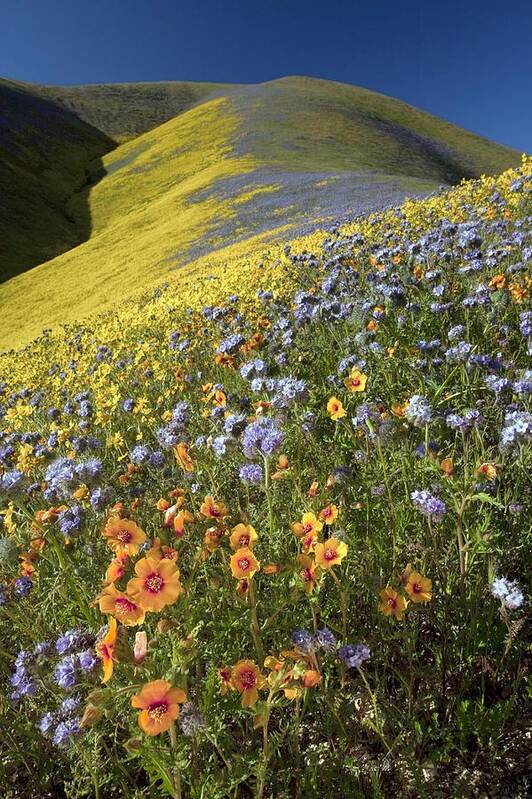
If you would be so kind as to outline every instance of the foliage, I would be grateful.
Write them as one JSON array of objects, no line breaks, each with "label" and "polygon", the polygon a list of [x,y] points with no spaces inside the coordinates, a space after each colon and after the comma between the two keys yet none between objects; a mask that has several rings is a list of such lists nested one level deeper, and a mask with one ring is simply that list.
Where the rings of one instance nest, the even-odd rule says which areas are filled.
[{"label": "foliage", "polygon": [[213,280],[196,273],[92,320],[39,340],[0,359],[3,389],[1,568],[3,783],[8,797],[213,797],[465,797],[527,794],[526,771],[530,527],[527,514],[531,432],[529,355],[532,317],[527,305],[530,288],[532,163],[525,158],[521,168],[275,247],[229,271],[222,260],[212,263]]}]

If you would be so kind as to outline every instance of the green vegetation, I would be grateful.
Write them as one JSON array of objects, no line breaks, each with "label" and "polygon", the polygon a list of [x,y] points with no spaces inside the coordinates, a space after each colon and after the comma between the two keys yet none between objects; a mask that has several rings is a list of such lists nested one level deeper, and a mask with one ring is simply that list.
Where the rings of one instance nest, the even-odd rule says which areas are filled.
[{"label": "green vegetation", "polygon": [[[532,158],[524,158],[521,167],[488,177],[285,243],[281,238],[248,258],[207,259],[187,278],[164,282],[141,297],[0,356],[0,780],[2,799],[428,799],[529,798],[530,669],[530,485],[532,429],[532,312],[529,308],[532,252]],[[169,143],[160,135],[121,151],[122,165],[109,179],[143,164],[147,191],[163,184],[164,173],[149,181]],[[228,156],[208,149],[209,121],[230,134],[232,121],[222,100],[187,112],[207,114],[189,124],[205,134],[203,170],[209,178]],[[174,195],[169,176],[162,204],[150,199],[165,223]],[[176,157],[184,182],[198,178]],[[105,232],[104,206],[94,223]],[[177,120],[163,130],[172,141]],[[273,193],[255,194],[257,204]]]}]

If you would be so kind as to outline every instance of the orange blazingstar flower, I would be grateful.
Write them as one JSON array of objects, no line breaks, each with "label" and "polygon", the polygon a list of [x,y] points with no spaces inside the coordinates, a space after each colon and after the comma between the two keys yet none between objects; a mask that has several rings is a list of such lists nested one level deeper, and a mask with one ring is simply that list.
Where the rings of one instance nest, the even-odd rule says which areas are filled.
[{"label": "orange blazingstar flower", "polygon": [[189,453],[189,445],[183,442],[177,444],[173,451],[177,463],[187,473],[193,472],[195,467],[194,463]]},{"label": "orange blazingstar flower", "polygon": [[124,552],[130,555],[135,555],[139,552],[139,547],[147,540],[147,536],[141,528],[131,520],[113,516],[109,518],[102,531],[102,535],[107,538],[108,547],[117,552]]},{"label": "orange blazingstar flower", "polygon": [[229,541],[232,549],[236,550],[244,548],[252,549],[254,544],[258,539],[258,535],[255,530],[251,525],[246,525],[241,523],[235,526],[232,531]]},{"label": "orange blazingstar flower", "polygon": [[316,544],[314,549],[316,562],[317,566],[324,570],[328,570],[334,566],[340,564],[347,553],[347,545],[343,542],[335,538],[329,538],[324,544],[320,543]]},{"label": "orange blazingstar flower", "polygon": [[497,475],[496,465],[492,463],[483,463],[478,469],[478,473],[481,474],[491,481],[494,480]]},{"label": "orange blazingstar flower", "polygon": [[337,421],[342,418],[346,416],[346,412],[341,401],[334,396],[329,399],[327,406],[327,410],[332,420]]},{"label": "orange blazingstar flower", "polygon": [[320,572],[315,563],[308,555],[300,555],[298,558],[302,568],[299,575],[303,583],[304,590],[308,593],[311,593],[314,589],[318,577]]},{"label": "orange blazingstar flower", "polygon": [[292,524],[292,529],[295,535],[300,539],[312,533],[319,533],[323,527],[323,522],[317,519],[314,513],[308,512],[303,514],[300,522],[296,522]]},{"label": "orange blazingstar flower", "polygon": [[109,584],[120,580],[124,576],[129,558],[128,552],[117,552],[116,557],[111,562],[106,572],[105,583]]},{"label": "orange blazingstar flower", "polygon": [[404,613],[407,607],[408,603],[406,599],[391,588],[388,587],[380,591],[379,595],[381,602],[379,609],[386,616],[392,615],[400,621],[403,619]]},{"label": "orange blazingstar flower", "polygon": [[179,538],[183,537],[185,530],[185,525],[194,523],[194,516],[188,511],[184,510],[180,510],[176,515],[173,521],[174,531],[175,535]]},{"label": "orange blazingstar flower", "polygon": [[332,525],[336,520],[338,516],[339,512],[338,508],[335,504],[331,504],[322,509],[319,513],[319,519],[323,521],[327,525]]},{"label": "orange blazingstar flower", "polygon": [[152,558],[141,558],[135,565],[135,571],[137,577],[130,579],[127,585],[127,595],[141,606],[146,611],[158,612],[168,605],[173,604],[184,590],[179,579],[179,571],[174,561],[164,558],[159,560]]},{"label": "orange blazingstar flower", "polygon": [[113,674],[113,668],[114,652],[117,636],[117,620],[112,616],[108,625],[108,630],[103,639],[96,644],[95,649],[97,655],[102,660],[103,668],[103,673],[102,682],[107,683]]},{"label": "orange blazingstar flower", "polygon": [[149,736],[157,735],[168,730],[173,722],[179,717],[180,710],[179,705],[187,702],[187,696],[182,689],[173,687],[169,681],[159,679],[145,684],[139,693],[131,698],[131,706],[141,710],[138,719],[139,727]]},{"label": "orange blazingstar flower", "polygon": [[453,462],[451,458],[444,458],[440,464],[440,468],[444,475],[448,477],[452,476],[454,469]]},{"label": "orange blazingstar flower", "polygon": [[219,690],[221,695],[225,695],[231,690],[235,690],[231,682],[232,671],[230,667],[223,666],[218,669],[218,674],[220,682],[220,688]]},{"label": "orange blazingstar flower", "polygon": [[344,380],[344,384],[348,391],[353,392],[361,392],[365,391],[367,380],[367,375],[363,374],[359,369],[353,368],[349,376]]},{"label": "orange blazingstar flower", "polygon": [[145,616],[145,611],[125,594],[117,590],[114,585],[108,585],[101,594],[98,602],[101,613],[108,614],[117,618],[124,626],[135,626],[143,623]]},{"label": "orange blazingstar flower", "polygon": [[432,597],[431,588],[432,590],[432,582],[429,578],[423,577],[419,572],[413,571],[409,575],[405,587],[405,589],[409,595],[412,602],[415,603],[426,603],[431,601]]},{"label": "orange blazingstar flower", "polygon": [[232,685],[241,695],[241,704],[244,709],[255,705],[258,699],[258,692],[263,686],[266,680],[254,662],[249,660],[241,660],[233,667],[231,675],[231,681]]},{"label": "orange blazingstar flower", "polygon": [[239,580],[251,578],[256,572],[260,570],[260,564],[254,556],[250,548],[241,548],[236,551],[230,560],[231,569],[233,577]]},{"label": "orange blazingstar flower", "polygon": [[209,553],[213,552],[221,546],[221,540],[224,533],[224,529],[217,526],[214,526],[207,529],[204,535],[204,543],[206,548]]},{"label": "orange blazingstar flower", "polygon": [[228,514],[227,508],[223,502],[216,502],[211,495],[207,495],[200,507],[201,514],[207,518],[211,518],[221,522]]}]

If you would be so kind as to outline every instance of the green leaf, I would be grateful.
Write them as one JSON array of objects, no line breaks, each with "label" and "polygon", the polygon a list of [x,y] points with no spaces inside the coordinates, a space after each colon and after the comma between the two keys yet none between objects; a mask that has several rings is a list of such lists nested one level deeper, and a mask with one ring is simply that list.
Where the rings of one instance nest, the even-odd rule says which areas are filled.
[{"label": "green leaf", "polygon": [[481,492],[470,497],[472,502],[476,500],[482,503],[489,504],[500,509],[504,509],[504,505],[499,502],[488,494],[484,492]]}]

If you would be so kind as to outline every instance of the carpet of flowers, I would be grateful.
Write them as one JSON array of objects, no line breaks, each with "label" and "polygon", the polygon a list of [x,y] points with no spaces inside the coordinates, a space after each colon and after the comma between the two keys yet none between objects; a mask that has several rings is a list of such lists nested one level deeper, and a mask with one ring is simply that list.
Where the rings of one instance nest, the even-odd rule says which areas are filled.
[{"label": "carpet of flowers", "polygon": [[0,512],[0,702],[2,786],[6,799],[43,797],[242,797],[526,796],[525,754],[531,738],[525,699],[529,691],[530,483],[532,312],[529,305],[532,255],[532,160],[519,168],[274,248],[238,271],[200,280],[187,302],[167,284],[146,298],[1,357]]}]

